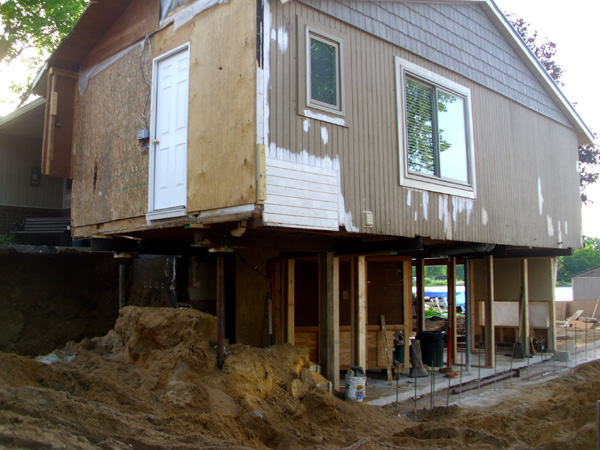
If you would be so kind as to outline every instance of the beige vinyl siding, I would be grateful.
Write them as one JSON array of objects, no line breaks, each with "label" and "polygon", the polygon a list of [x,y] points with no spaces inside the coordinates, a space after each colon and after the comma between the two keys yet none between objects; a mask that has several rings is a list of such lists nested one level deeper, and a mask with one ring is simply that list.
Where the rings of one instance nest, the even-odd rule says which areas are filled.
[{"label": "beige vinyl siding", "polygon": [[[542,247],[578,247],[580,243],[580,209],[577,168],[577,138],[573,130],[475,82],[305,5],[295,2],[271,2],[272,22],[270,56],[271,89],[267,92],[270,109],[267,149],[269,157],[294,158],[305,152],[316,158],[339,159],[341,192],[346,212],[352,214],[352,225],[367,233],[401,236],[428,236],[433,239],[467,241]],[[397,55],[471,89],[475,151],[476,199],[472,200],[399,186],[398,124],[394,59]],[[349,68],[345,74],[348,127],[304,117],[297,103],[306,101],[298,98],[296,62],[306,56],[297,54],[297,38],[304,38],[304,31],[292,25],[304,21],[316,29],[345,35],[344,62]],[[374,212],[373,228],[364,228],[359,221],[363,210]],[[288,45],[284,53],[276,37],[279,29],[287,31]],[[539,210],[538,177],[543,200],[541,215]],[[322,137],[322,127],[327,131],[327,144]],[[309,121],[308,131],[304,131],[305,120]]]},{"label": "beige vinyl siding", "polygon": [[16,137],[0,136],[0,205],[52,209],[62,209],[64,179],[42,175],[39,188],[30,186],[31,167],[41,167],[41,140]]}]

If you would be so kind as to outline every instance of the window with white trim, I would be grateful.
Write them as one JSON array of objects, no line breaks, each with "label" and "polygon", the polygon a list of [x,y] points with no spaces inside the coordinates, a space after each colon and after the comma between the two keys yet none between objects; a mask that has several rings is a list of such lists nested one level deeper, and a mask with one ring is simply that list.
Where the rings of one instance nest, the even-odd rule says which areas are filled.
[{"label": "window with white trim", "polygon": [[307,57],[307,69],[306,82],[307,106],[338,114],[343,113],[342,63],[342,44],[340,40],[317,32],[311,28],[307,27],[306,39]]},{"label": "window with white trim", "polygon": [[400,181],[401,185],[456,195],[475,198],[474,148],[473,150],[470,98],[470,89],[400,58],[396,58],[400,146]]}]

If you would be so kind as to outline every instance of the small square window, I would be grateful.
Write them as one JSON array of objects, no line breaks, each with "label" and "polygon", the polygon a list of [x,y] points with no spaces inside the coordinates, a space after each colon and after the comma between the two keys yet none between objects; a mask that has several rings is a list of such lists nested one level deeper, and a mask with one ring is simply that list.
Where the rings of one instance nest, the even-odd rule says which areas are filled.
[{"label": "small square window", "polygon": [[470,116],[470,93],[469,89],[397,57],[397,79],[401,146],[401,185],[474,198],[475,194],[472,134],[472,128]]},{"label": "small square window", "polygon": [[334,39],[315,32],[307,27],[307,106],[312,107],[339,114],[342,112],[342,80],[341,57],[342,50],[340,41]]}]

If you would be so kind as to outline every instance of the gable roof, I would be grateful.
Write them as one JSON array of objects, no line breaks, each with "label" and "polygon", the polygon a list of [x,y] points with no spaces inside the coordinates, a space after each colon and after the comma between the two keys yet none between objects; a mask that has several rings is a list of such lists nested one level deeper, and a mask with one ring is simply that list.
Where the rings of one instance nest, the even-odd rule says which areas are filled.
[{"label": "gable roof", "polygon": [[[45,95],[45,72],[49,66],[74,71],[78,71],[84,59],[133,0],[94,0],[84,12],[70,34],[49,58],[45,66],[39,74],[34,83],[34,92],[40,95]],[[582,145],[593,142],[594,135],[584,122],[560,89],[525,43],[506,17],[493,0],[390,0],[399,3],[436,3],[459,4],[479,4],[526,66],[531,71],[575,129],[578,137],[578,144]],[[367,2],[373,0],[357,0]]]},{"label": "gable roof", "polygon": [[577,278],[596,277],[600,278],[600,266],[596,266],[596,267],[591,268],[575,274],[570,278]]}]

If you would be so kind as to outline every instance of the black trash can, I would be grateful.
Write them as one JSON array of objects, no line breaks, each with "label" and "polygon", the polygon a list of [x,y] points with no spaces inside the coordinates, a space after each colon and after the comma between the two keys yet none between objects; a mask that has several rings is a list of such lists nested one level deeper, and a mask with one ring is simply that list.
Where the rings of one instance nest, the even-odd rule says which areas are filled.
[{"label": "black trash can", "polygon": [[[439,331],[426,331],[422,332],[417,332],[416,339],[420,340],[423,363],[431,367],[443,367],[444,337],[444,333]],[[435,364],[434,361],[434,355],[435,357]]]}]

